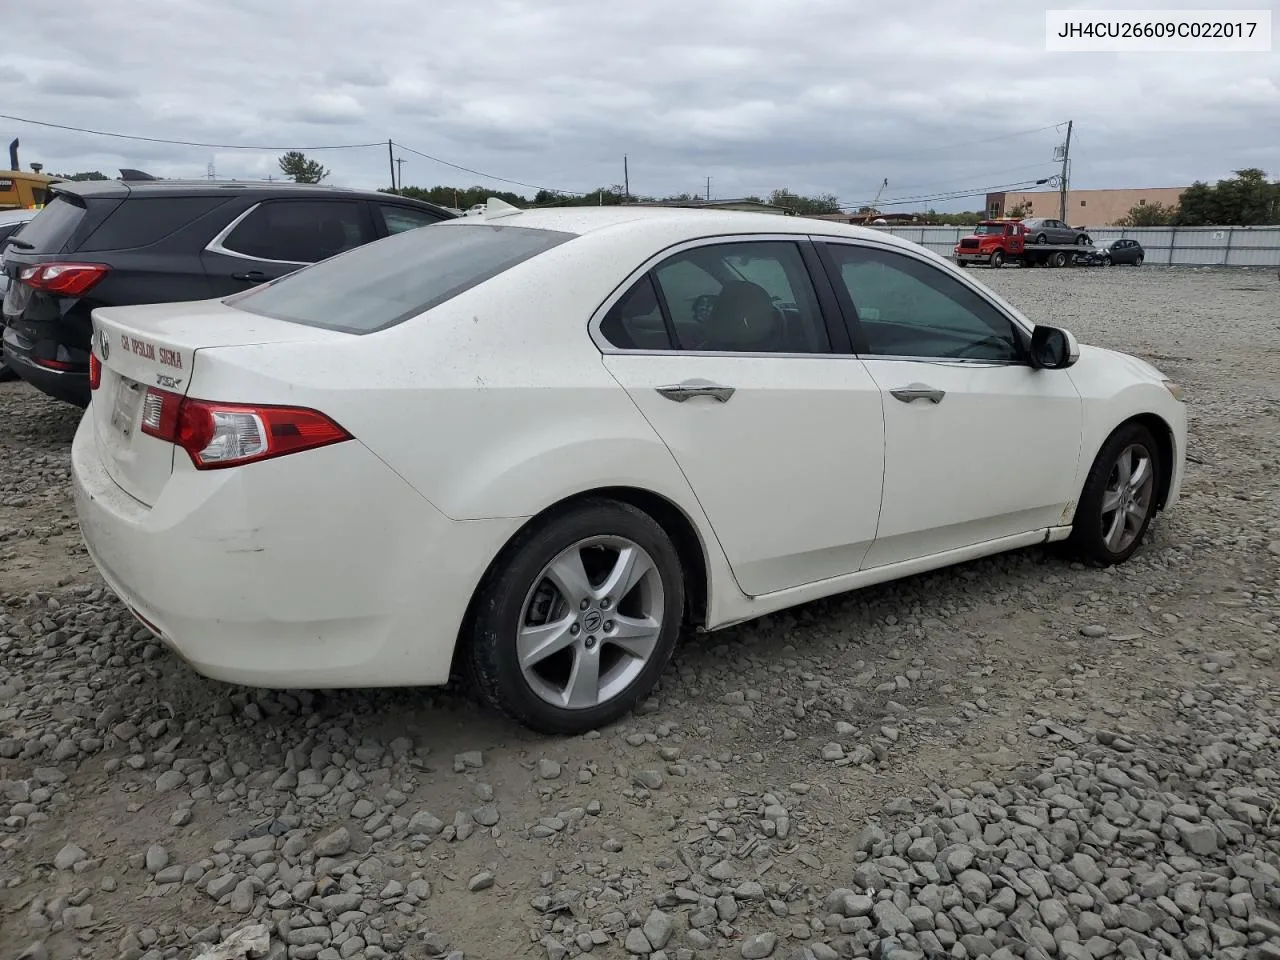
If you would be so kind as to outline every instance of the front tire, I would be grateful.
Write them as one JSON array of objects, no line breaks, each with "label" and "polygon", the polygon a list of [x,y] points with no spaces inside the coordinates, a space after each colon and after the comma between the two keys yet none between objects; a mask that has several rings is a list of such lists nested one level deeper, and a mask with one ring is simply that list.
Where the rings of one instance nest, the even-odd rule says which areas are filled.
[{"label": "front tire", "polygon": [[1068,543],[1077,554],[1101,566],[1109,566],[1126,561],[1141,545],[1156,511],[1158,487],[1164,466],[1161,462],[1159,448],[1149,430],[1140,424],[1130,423],[1119,428],[1110,436],[1099,452],[1085,482]]},{"label": "front tire", "polygon": [[671,539],[657,522],[635,506],[594,498],[555,513],[519,534],[482,582],[473,605],[468,648],[472,676],[488,703],[537,732],[561,735],[584,733],[619,719],[653,688],[671,657],[683,622],[685,592],[683,567]]},{"label": "front tire", "polygon": [[992,268],[1000,268],[1003,266],[1005,259],[1003,252],[998,249],[991,254],[989,263]]}]

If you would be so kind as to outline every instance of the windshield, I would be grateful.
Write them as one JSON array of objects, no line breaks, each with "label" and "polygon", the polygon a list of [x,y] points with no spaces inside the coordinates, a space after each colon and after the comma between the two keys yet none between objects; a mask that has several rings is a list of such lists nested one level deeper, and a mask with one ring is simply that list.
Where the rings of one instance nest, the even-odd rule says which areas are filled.
[{"label": "windshield", "polygon": [[435,225],[403,232],[351,250],[302,269],[273,282],[236,295],[223,301],[237,309],[286,321],[357,334],[379,331],[423,312],[487,280],[572,238],[573,234],[542,229],[484,225],[457,227]]},{"label": "windshield", "polygon": [[976,235],[1004,235],[1007,231],[1009,225],[1003,224],[978,224],[972,232]]}]

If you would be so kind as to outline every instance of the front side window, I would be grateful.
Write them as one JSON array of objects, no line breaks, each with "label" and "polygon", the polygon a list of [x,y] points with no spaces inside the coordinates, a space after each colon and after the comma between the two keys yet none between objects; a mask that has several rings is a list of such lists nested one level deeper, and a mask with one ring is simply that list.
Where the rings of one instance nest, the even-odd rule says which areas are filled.
[{"label": "front side window", "polygon": [[1020,361],[1024,354],[1011,321],[963,283],[930,264],[896,252],[842,244],[828,245],[841,285],[851,301],[870,356],[970,359],[1006,362]]},{"label": "front side window", "polygon": [[656,267],[652,273],[670,317],[678,349],[715,352],[819,353],[830,351],[830,343],[812,283],[798,244],[788,241],[747,241],[699,246],[674,255]]},{"label": "front side window", "polygon": [[257,207],[231,231],[221,245],[227,250],[257,259],[295,263],[315,263],[371,241],[365,229],[361,205],[357,200],[268,200]]}]

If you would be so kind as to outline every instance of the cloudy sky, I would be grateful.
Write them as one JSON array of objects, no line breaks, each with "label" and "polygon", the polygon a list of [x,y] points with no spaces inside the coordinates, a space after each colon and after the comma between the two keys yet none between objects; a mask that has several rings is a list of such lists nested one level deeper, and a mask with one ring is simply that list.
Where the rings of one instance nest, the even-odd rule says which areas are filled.
[{"label": "cloudy sky", "polygon": [[[1045,9],[1116,7],[1120,4],[1000,0],[977,4],[942,0],[878,3],[832,0],[362,0],[61,0],[7,8],[0,64],[0,113],[139,137],[276,148],[381,142],[381,146],[313,152],[332,172],[330,182],[366,187],[389,186],[386,140],[497,177],[573,192],[622,181],[623,154],[629,155],[632,193],[658,195],[688,191],[728,198],[786,187],[800,193],[833,193],[849,206],[869,201],[886,177],[888,201],[1019,184],[1054,174],[1053,151],[1074,119],[1072,185],[1079,188],[1184,185],[1254,165],[1280,177],[1280,53],[1045,53]],[[130,141],[0,120],[0,139],[21,138],[21,162],[39,161],[57,173],[136,166],[162,176],[205,176],[211,162],[220,178],[275,174],[278,149],[243,150]],[[400,149],[405,185],[503,185]],[[980,200],[902,201],[889,209],[974,209]],[[1213,2],[1124,2],[1124,9],[1212,8]]]}]

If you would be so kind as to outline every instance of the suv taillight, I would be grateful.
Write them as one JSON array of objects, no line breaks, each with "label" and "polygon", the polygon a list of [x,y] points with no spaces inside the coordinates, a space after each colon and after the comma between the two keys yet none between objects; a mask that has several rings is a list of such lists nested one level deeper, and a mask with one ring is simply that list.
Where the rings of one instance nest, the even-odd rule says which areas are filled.
[{"label": "suv taillight", "polygon": [[176,393],[149,388],[144,398],[141,428],[143,433],[180,446],[187,452],[196,468],[203,470],[242,465],[352,439],[349,433],[322,413],[311,409],[285,406],[227,404],[188,398]]},{"label": "suv taillight", "polygon": [[90,351],[89,358],[89,386],[91,391],[99,388],[101,380],[102,365],[95,352]]},{"label": "suv taillight", "polygon": [[21,271],[19,278],[21,282],[34,289],[62,296],[81,296],[102,280],[107,274],[110,268],[101,264],[83,263],[62,263],[54,262],[27,267]]}]

